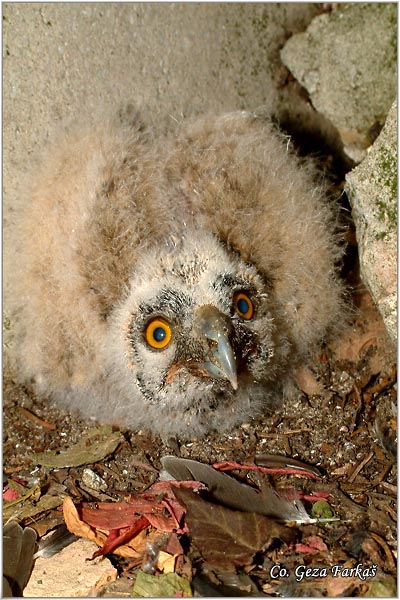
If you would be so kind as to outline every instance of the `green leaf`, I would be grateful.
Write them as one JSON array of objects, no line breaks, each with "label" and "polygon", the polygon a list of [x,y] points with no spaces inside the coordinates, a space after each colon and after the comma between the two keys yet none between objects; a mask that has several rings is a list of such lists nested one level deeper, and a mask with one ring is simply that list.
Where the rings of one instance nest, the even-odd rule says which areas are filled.
[{"label": "green leaf", "polygon": [[315,518],[329,519],[333,517],[333,513],[332,509],[329,504],[325,501],[323,500],[319,500],[313,504],[311,511],[311,515]]},{"label": "green leaf", "polygon": [[146,573],[143,571],[139,571],[131,594],[134,597],[174,597],[180,592],[182,592],[183,597],[192,597],[191,587],[188,581],[175,573],[161,574],[156,576]]},{"label": "green leaf", "polygon": [[380,579],[378,579],[370,583],[369,589],[365,595],[367,597],[379,598],[381,597],[385,598],[392,597],[397,597],[397,588],[396,581],[393,577],[389,576],[385,576]]}]

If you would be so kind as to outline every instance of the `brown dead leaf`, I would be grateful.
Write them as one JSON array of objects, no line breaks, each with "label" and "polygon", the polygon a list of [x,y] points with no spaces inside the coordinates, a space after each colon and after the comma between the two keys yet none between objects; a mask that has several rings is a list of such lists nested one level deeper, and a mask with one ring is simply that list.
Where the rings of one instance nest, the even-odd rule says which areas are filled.
[{"label": "brown dead leaf", "polygon": [[64,522],[63,515],[59,510],[52,510],[47,517],[38,521],[37,523],[32,523],[31,526],[37,533],[39,538],[41,538],[47,533],[51,530],[56,528],[56,527]]},{"label": "brown dead leaf", "polygon": [[198,494],[186,489],[177,489],[175,493],[179,501],[185,505],[187,511],[186,518],[192,540],[207,562],[214,568],[222,572],[236,572],[236,567],[250,564],[255,553],[269,547],[274,540],[291,541],[295,535],[294,530],[279,524],[273,519],[254,513],[235,511],[203,500]]},{"label": "brown dead leaf", "polygon": [[348,463],[344,465],[340,467],[339,467],[329,474],[333,477],[345,476],[347,477],[354,469],[354,465]]},{"label": "brown dead leaf", "polygon": [[[131,495],[126,502],[104,502],[98,503],[94,506],[90,503],[84,502],[74,505],[69,498],[64,503],[65,521],[69,530],[79,536],[88,538],[96,542],[102,548],[93,555],[93,557],[110,553],[122,553],[116,551],[122,548],[123,556],[138,556],[125,548],[126,545],[136,551],[137,547],[136,541],[142,530],[147,530],[150,525],[161,532],[174,532],[183,533],[185,529],[184,520],[184,510],[174,496],[169,482],[162,482],[151,487],[155,488],[145,492]],[[193,488],[194,482],[181,482],[177,485],[187,485]],[[140,554],[143,549],[140,545]]]},{"label": "brown dead leaf", "polygon": [[177,556],[166,552],[162,550],[160,550],[156,566],[159,571],[165,573],[171,573],[175,572],[175,568],[176,560]]},{"label": "brown dead leaf", "polygon": [[309,553],[324,552],[329,551],[325,543],[319,536],[310,536],[307,538],[305,538],[303,543],[298,543],[295,548],[296,552],[303,553]]},{"label": "brown dead leaf", "polygon": [[19,498],[19,494],[18,493],[15,489],[10,489],[7,485],[3,492],[3,502],[9,502],[17,500]]},{"label": "brown dead leaf", "polygon": [[324,579],[326,588],[327,596],[332,597],[337,597],[345,595],[346,590],[349,590],[349,588],[354,586],[354,578],[346,578],[334,577],[330,574]]},{"label": "brown dead leaf", "polygon": [[110,531],[114,529],[119,529],[132,526],[139,517],[140,514],[144,514],[151,509],[151,505],[142,501],[140,510],[126,502],[105,502],[97,503],[94,508],[90,503],[83,502],[79,503],[76,507],[80,517],[83,521],[95,529],[99,529],[105,531]]},{"label": "brown dead leaf", "polygon": [[359,296],[358,301],[358,307],[359,311],[352,326],[347,328],[342,335],[330,343],[330,347],[334,354],[337,360],[347,360],[357,363],[360,358],[366,353],[371,346],[375,347],[376,351],[369,361],[369,367],[372,373],[378,373],[385,370],[388,360],[393,363],[394,353],[394,349],[391,349],[391,345],[381,316],[373,301],[369,292],[365,289]]},{"label": "brown dead leaf", "polygon": [[27,520],[31,521],[33,519],[37,520],[43,515],[62,504],[62,499],[58,497],[48,493],[41,495],[42,491],[40,483],[32,488],[28,489],[25,495],[17,499],[10,502],[4,503],[3,510],[3,522],[6,522],[11,519],[19,522],[23,522]]},{"label": "brown dead leaf", "polygon": [[178,555],[183,554],[183,550],[177,535],[175,534],[177,533],[170,533],[166,544],[164,547],[164,551],[168,552],[170,554]]},{"label": "brown dead leaf", "polygon": [[176,500],[169,486],[169,491],[162,495],[158,495],[151,492],[141,493],[134,496],[130,496],[127,502],[105,502],[97,503],[95,509],[90,503],[82,502],[77,505],[80,518],[94,528],[109,531],[133,526],[136,520],[142,516],[146,517],[152,526],[162,531],[168,532],[177,531],[181,533],[185,530],[180,526],[183,520],[184,512],[181,506]]},{"label": "brown dead leaf", "polygon": [[321,395],[324,390],[323,384],[319,383],[309,368],[303,366],[298,368],[295,376],[297,385],[306,395],[310,396],[317,395]]},{"label": "brown dead leaf", "polygon": [[63,503],[63,512],[66,525],[69,531],[80,537],[86,538],[94,542],[101,547],[106,538],[105,534],[98,533],[89,525],[80,519],[78,512],[71,498],[65,496]]}]

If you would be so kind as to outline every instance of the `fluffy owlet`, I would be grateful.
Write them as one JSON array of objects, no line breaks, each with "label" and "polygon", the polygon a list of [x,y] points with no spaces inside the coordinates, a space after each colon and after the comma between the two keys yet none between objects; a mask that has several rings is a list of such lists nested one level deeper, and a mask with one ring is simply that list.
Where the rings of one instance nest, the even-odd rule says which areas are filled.
[{"label": "fluffy owlet", "polygon": [[208,117],[182,124],[171,132],[145,126],[138,117],[103,120],[90,128],[77,130],[53,147],[26,187],[23,212],[16,231],[17,249],[12,287],[15,304],[14,362],[21,380],[70,410],[78,410],[85,416],[135,429],[146,427],[165,436],[200,437],[211,429],[224,430],[262,413],[266,406],[290,388],[294,367],[304,360],[310,350],[336,327],[343,309],[342,290],[334,267],[341,254],[335,233],[335,215],[314,179],[313,169],[288,151],[288,142],[264,115],[240,112],[218,117]]}]

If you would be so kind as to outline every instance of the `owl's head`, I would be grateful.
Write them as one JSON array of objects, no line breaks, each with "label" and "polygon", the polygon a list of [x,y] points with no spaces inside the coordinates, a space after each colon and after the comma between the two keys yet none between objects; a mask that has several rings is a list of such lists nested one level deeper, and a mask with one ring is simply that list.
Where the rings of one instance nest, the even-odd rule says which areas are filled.
[{"label": "owl's head", "polygon": [[130,292],[117,314],[116,322],[125,364],[132,382],[142,396],[144,406],[155,406],[159,412],[181,420],[181,430],[184,422],[196,432],[194,422],[208,420],[208,429],[212,428],[213,417],[222,409],[227,414],[235,410],[235,397],[242,408],[248,404],[248,414],[238,414],[233,420],[240,421],[257,413],[257,401],[250,397],[255,388],[274,378],[275,332],[276,325],[272,316],[272,287],[257,271],[253,265],[245,263],[238,254],[226,248],[213,235],[191,232],[176,242],[170,239],[141,258],[130,284]]}]

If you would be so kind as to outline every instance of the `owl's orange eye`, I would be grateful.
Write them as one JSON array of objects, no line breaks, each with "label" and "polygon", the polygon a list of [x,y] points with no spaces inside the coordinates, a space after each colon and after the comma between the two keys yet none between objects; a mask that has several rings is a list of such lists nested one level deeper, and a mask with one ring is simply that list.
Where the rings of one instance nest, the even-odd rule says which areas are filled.
[{"label": "owl's orange eye", "polygon": [[161,317],[156,317],[149,322],[146,327],[145,334],[145,338],[149,346],[155,349],[163,349],[169,345],[172,335],[172,330],[169,324],[166,320]]},{"label": "owl's orange eye", "polygon": [[254,307],[252,302],[248,295],[243,292],[237,292],[234,296],[233,301],[235,310],[238,315],[242,318],[246,320],[250,320],[253,316],[254,312]]}]

